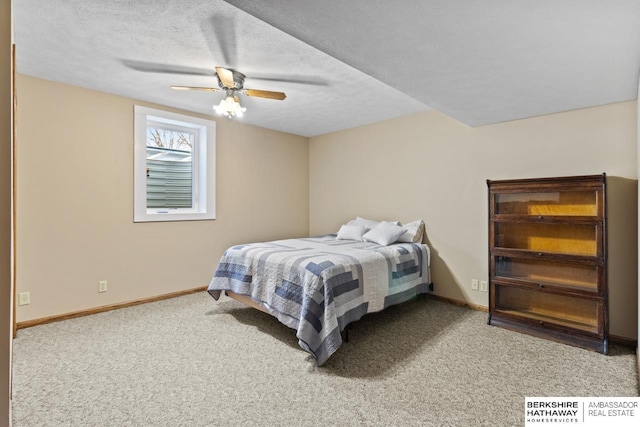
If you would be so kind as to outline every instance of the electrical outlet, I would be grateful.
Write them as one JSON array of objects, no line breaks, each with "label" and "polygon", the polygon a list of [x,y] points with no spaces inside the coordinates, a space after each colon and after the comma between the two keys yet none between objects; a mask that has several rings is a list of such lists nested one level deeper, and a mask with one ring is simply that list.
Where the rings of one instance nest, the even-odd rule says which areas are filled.
[{"label": "electrical outlet", "polygon": [[489,291],[488,290],[488,282],[483,280],[484,281],[480,281],[480,291],[485,292]]},{"label": "electrical outlet", "polygon": [[18,305],[22,306],[23,305],[29,305],[30,303],[30,292],[22,292],[18,294]]},{"label": "electrical outlet", "polygon": [[104,281],[99,281],[99,288],[98,292],[100,293],[107,292],[108,288],[108,283],[105,279]]},{"label": "electrical outlet", "polygon": [[478,289],[478,282],[480,282],[476,279],[472,279],[471,284],[471,289],[477,291]]}]

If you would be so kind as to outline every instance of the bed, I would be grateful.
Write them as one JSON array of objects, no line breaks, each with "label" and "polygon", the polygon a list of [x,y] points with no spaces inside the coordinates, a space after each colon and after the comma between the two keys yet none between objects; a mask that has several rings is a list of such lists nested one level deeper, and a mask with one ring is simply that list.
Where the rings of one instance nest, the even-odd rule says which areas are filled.
[{"label": "bed", "polygon": [[231,297],[274,316],[283,324],[296,330],[299,345],[313,356],[320,367],[343,343],[342,331],[351,323],[368,313],[376,312],[426,293],[431,289],[430,270],[430,252],[427,245],[420,243],[399,243],[384,245],[371,242],[338,239],[336,235],[237,245],[225,250],[208,287],[209,294],[217,301],[223,292]]}]

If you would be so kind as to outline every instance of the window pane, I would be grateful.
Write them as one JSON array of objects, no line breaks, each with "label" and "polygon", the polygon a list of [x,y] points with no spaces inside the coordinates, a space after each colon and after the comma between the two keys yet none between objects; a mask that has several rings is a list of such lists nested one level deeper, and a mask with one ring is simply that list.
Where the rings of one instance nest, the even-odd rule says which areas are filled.
[{"label": "window pane", "polygon": [[194,144],[195,136],[194,132],[186,129],[182,130],[175,127],[164,126],[159,123],[150,122],[150,123],[147,127],[147,147],[153,147],[162,148],[187,152],[191,152]]},{"label": "window pane", "polygon": [[149,122],[146,131],[147,159],[147,208],[163,208],[172,209],[193,207],[193,164],[192,151],[195,139],[195,135],[193,131],[156,122]]},{"label": "window pane", "polygon": [[595,333],[602,333],[601,327],[598,322],[602,309],[602,302],[595,300],[591,300],[564,295],[542,292],[526,288],[499,285],[495,287],[496,299],[496,309],[503,313],[524,317],[536,322],[549,323]]},{"label": "window pane", "polygon": [[496,256],[495,259],[495,272],[496,276],[508,278],[513,278],[533,283],[594,291],[598,291],[598,267],[595,265],[584,264],[560,263],[550,260],[540,259],[520,259],[513,257]]},{"label": "window pane", "polygon": [[192,208],[193,171],[191,153],[164,149],[147,147],[147,208]]},{"label": "window pane", "polygon": [[565,191],[530,193],[504,193],[496,194],[495,199],[495,214],[538,215],[569,216],[597,216],[597,201],[598,193],[595,191]]},{"label": "window pane", "polygon": [[538,251],[593,256],[597,256],[597,229],[596,225],[580,224],[573,224],[569,225],[548,223],[497,223],[495,227],[495,241],[497,247]]}]

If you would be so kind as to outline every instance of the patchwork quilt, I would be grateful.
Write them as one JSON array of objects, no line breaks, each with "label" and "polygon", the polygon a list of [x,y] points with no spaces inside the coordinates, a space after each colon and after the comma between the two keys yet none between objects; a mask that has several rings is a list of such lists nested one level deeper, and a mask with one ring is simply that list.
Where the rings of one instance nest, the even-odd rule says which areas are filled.
[{"label": "patchwork quilt", "polygon": [[345,240],[337,240],[334,235],[284,240],[233,246],[224,252],[207,290],[217,301],[221,292],[227,290],[249,297],[286,325],[296,330],[300,346],[314,356],[318,365],[322,365],[342,344],[341,332],[350,323],[359,319],[365,314],[382,310],[389,306],[401,303],[428,291],[430,256],[429,247],[423,244],[404,243],[382,246],[374,243]]}]

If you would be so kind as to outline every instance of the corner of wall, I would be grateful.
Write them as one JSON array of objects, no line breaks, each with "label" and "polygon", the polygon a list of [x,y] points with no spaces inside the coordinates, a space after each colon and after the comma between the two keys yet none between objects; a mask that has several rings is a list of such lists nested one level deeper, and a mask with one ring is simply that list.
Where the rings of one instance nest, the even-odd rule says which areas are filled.
[{"label": "corner of wall", "polygon": [[[640,103],[640,71],[639,69],[638,90],[638,95],[636,99],[637,125],[637,158],[636,162],[637,172],[637,177],[640,177]],[[640,383],[640,339],[638,339],[637,356],[638,354],[638,378]],[[639,311],[637,321],[638,323],[637,328],[638,334],[638,338],[640,338],[640,313]],[[638,306],[640,309],[640,280],[638,283]],[[640,209],[638,209],[639,215],[639,224],[640,222]],[[637,242],[640,246],[640,237]],[[640,248],[638,251],[640,258]],[[640,197],[638,197],[639,202],[640,204]],[[640,269],[640,261],[638,264]],[[640,278],[640,274],[638,274],[639,279]]]},{"label": "corner of wall", "polygon": [[11,0],[1,0],[0,5],[0,56],[6,59],[0,61],[0,127],[1,131],[0,136],[0,308],[0,426],[11,426],[11,372],[12,362],[11,358],[12,348],[12,298],[13,294],[12,277],[12,188],[12,135],[13,131],[12,122],[13,113],[12,108],[13,103],[12,78],[12,17]]}]

